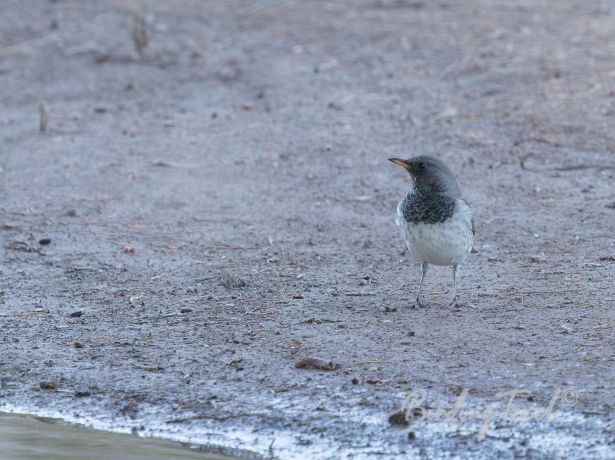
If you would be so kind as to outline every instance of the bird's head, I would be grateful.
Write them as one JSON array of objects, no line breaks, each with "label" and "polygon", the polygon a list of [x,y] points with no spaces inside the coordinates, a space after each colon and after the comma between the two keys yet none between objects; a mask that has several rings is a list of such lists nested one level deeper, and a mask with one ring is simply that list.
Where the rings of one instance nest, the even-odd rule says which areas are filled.
[{"label": "bird's head", "polygon": [[391,158],[388,160],[407,170],[414,180],[415,187],[435,192],[459,194],[459,187],[452,172],[443,161],[435,157],[426,155],[422,155],[407,159]]}]

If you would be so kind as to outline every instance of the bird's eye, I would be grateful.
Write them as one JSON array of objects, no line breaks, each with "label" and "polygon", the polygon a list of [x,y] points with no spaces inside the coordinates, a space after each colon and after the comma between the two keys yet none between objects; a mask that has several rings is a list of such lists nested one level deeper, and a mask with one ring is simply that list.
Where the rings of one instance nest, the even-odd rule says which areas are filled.
[{"label": "bird's eye", "polygon": [[418,165],[418,169],[421,170],[425,170],[426,168],[426,167],[425,163],[421,162]]}]

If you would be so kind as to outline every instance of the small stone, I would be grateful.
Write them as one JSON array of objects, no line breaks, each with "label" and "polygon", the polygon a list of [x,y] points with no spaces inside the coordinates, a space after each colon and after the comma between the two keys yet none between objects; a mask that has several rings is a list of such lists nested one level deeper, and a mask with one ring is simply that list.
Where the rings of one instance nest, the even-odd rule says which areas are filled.
[{"label": "small stone", "polygon": [[50,381],[40,381],[39,384],[40,389],[45,390],[55,390],[59,387],[58,383]]},{"label": "small stone", "polygon": [[536,255],[530,255],[528,259],[530,263],[543,263],[546,259],[544,255],[545,254],[540,254]]},{"label": "small stone", "polygon": [[83,348],[84,346],[85,345],[81,342],[78,341],[74,342],[74,348],[79,349]]},{"label": "small stone", "polygon": [[341,366],[340,364],[332,362],[333,361],[326,362],[322,360],[314,358],[303,358],[295,363],[295,368],[300,369],[313,369],[318,370],[331,371],[339,369]]},{"label": "small stone", "polygon": [[246,286],[246,282],[237,275],[234,274],[224,273],[221,278],[222,285],[226,288],[229,289],[237,288],[241,288]]},{"label": "small stone", "polygon": [[321,324],[322,322],[323,321],[319,318],[321,317],[315,316],[317,317],[313,317],[305,321],[306,324]]},{"label": "small stone", "polygon": [[74,395],[76,397],[87,397],[91,396],[91,392],[90,391],[87,387],[82,387],[84,388],[79,388],[75,390]]},{"label": "small stone", "polygon": [[49,245],[51,243],[51,239],[49,238],[43,238],[39,240],[39,244],[42,245]]},{"label": "small stone", "polygon": [[188,308],[181,308],[180,311],[182,314],[192,312],[192,309]]},{"label": "small stone", "polygon": [[66,212],[66,216],[71,217],[76,217],[77,215],[77,211],[73,209],[70,210]]},{"label": "small stone", "polygon": [[409,426],[409,421],[408,423],[406,411],[398,411],[390,416],[389,418],[389,422],[392,426],[396,426],[405,427]]},{"label": "small stone", "polygon": [[75,318],[81,317],[83,315],[83,311],[79,310],[81,311],[76,311],[72,312],[69,316]]}]

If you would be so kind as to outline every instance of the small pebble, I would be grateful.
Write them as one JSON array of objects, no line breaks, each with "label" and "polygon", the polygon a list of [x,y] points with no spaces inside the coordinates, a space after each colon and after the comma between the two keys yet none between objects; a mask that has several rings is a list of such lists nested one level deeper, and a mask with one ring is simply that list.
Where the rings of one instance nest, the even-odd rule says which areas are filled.
[{"label": "small pebble", "polygon": [[91,393],[89,389],[87,388],[79,388],[74,392],[75,397],[87,397],[91,396]]},{"label": "small pebble", "polygon": [[40,381],[39,384],[40,389],[45,390],[55,390],[57,389],[59,385],[55,382],[45,381]]},{"label": "small pebble", "polygon": [[222,285],[228,289],[232,289],[241,288],[246,286],[246,282],[237,275],[228,273],[222,273],[221,279]]},{"label": "small pebble", "polygon": [[390,416],[389,419],[389,423],[393,426],[405,427],[409,426],[409,421],[408,423],[406,412],[404,411],[398,411]]},{"label": "small pebble", "polygon": [[72,317],[77,318],[82,316],[83,315],[83,311],[77,311],[73,312],[68,316]]}]

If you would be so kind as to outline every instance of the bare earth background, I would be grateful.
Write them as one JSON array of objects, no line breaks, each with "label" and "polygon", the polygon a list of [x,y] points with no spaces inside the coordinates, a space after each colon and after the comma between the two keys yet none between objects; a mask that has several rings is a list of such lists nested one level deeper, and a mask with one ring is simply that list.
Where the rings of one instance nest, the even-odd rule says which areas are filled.
[{"label": "bare earth background", "polygon": [[[1,186],[0,409],[53,413],[107,427],[185,439],[282,458],[389,458],[396,454],[432,458],[462,453],[475,457],[614,458],[615,370],[615,6],[611,2],[575,1],[540,2],[367,0],[363,1],[37,1],[3,0],[0,4],[0,164]],[[402,253],[401,236],[394,223],[395,207],[410,185],[406,176],[387,157],[436,154],[450,163],[474,209],[478,228],[477,250],[460,272],[458,309],[445,308],[451,287],[449,269],[430,270],[425,289],[430,309],[411,309],[419,272]],[[433,406],[450,404],[465,386],[473,405],[484,408],[500,390],[532,389],[527,407],[544,407],[555,389],[574,391],[579,400],[570,408],[558,403],[559,419],[527,425],[497,421],[481,444],[464,423],[450,430],[436,422],[416,426],[410,438],[389,425],[388,417],[399,409],[407,390],[427,390]],[[341,365],[333,371],[297,369],[294,364],[309,356]],[[40,110],[49,118],[45,132],[39,132]]]}]

